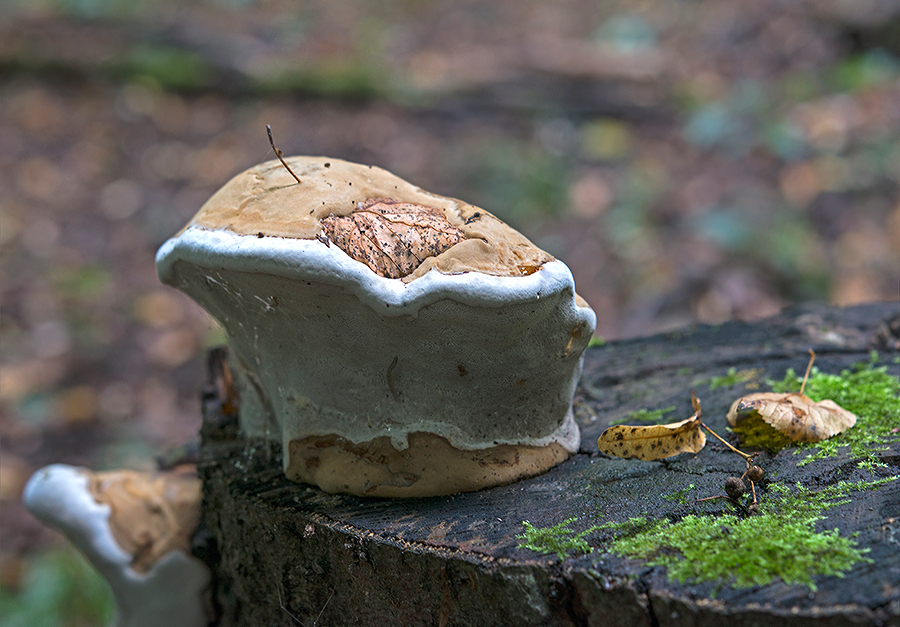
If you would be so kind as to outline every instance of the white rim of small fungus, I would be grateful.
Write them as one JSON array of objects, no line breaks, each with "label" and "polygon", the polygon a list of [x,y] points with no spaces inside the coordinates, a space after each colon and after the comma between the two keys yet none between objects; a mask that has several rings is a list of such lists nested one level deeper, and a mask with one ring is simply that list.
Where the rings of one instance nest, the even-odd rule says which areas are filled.
[{"label": "white rim of small fungus", "polygon": [[[116,541],[109,526],[110,506],[96,502],[89,488],[89,478],[82,469],[64,464],[53,464],[37,471],[29,480],[22,493],[22,500],[30,512],[43,523],[62,532],[90,561],[105,576],[110,567],[120,572],[130,568],[132,556],[122,549]],[[137,577],[144,576],[131,571]]]},{"label": "white rim of small fungus", "polygon": [[131,567],[132,556],[117,543],[109,525],[111,506],[96,501],[90,489],[88,470],[64,464],[52,464],[34,473],[23,490],[22,499],[28,510],[45,525],[61,532],[87,559],[109,584],[116,602],[118,618],[113,625],[125,627],[154,627],[159,624],[174,627],[201,627],[207,624],[202,595],[209,582],[210,574],[205,564],[177,548],[160,557],[147,573],[139,573]]}]

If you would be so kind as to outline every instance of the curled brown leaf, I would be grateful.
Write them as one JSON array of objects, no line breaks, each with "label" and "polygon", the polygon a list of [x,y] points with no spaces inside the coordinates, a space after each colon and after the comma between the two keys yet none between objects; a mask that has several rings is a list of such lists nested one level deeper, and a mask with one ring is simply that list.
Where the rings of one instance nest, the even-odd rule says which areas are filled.
[{"label": "curled brown leaf", "polygon": [[732,405],[727,415],[729,425],[739,429],[744,422],[761,419],[764,423],[786,436],[792,442],[817,442],[834,436],[853,426],[856,422],[856,416],[828,399],[817,402],[800,393],[755,393],[737,399]]},{"label": "curled brown leaf", "polygon": [[728,422],[748,445],[762,444],[775,449],[782,448],[791,442],[817,442],[834,436],[853,426],[858,417],[828,399],[816,402],[803,394],[816,356],[810,348],[810,357],[799,393],[755,393],[737,399],[732,405],[727,415]]}]

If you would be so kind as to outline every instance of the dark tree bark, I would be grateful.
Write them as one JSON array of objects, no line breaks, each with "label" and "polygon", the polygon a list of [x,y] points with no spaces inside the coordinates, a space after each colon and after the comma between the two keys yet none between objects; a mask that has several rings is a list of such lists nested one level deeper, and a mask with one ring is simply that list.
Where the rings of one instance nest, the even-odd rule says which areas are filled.
[{"label": "dark tree bark", "polygon": [[[761,322],[705,326],[588,349],[575,407],[583,435],[580,453],[542,476],[498,488],[432,499],[390,500],[331,495],[284,479],[278,446],[241,439],[213,389],[206,393],[200,470],[204,485],[203,527],[195,549],[214,569],[214,598],[220,626],[329,625],[626,625],[900,625],[900,481],[851,495],[851,501],[828,511],[820,529],[839,528],[842,536],[853,534],[872,562],[859,562],[845,577],[815,576],[817,590],[781,583],[735,590],[727,582],[683,584],[669,580],[665,569],[605,552],[602,532],[587,536],[595,551],[561,560],[518,547],[524,519],[542,528],[577,516],[573,530],[640,515],[675,519],[692,512],[733,511],[729,504],[697,506],[670,498],[675,491],[693,483],[692,498],[721,494],[725,477],[744,472],[744,462],[712,439],[701,453],[658,462],[612,459],[596,453],[596,438],[610,422],[636,410],[676,407],[675,420],[690,416],[690,390],[695,388],[703,403],[703,420],[721,434],[727,433],[725,415],[732,400],[745,393],[744,384],[709,389],[709,377],[725,375],[729,368],[764,370],[757,380],[781,379],[788,367],[802,374],[812,348],[820,371],[837,373],[877,352],[894,375],[900,373],[900,305],[884,303],[844,309],[817,307],[791,311]],[[798,456],[788,449],[774,455],[761,453],[760,464],[782,484],[800,482],[812,488],[873,477],[844,455],[797,467]],[[900,442],[880,454],[881,476],[900,473]]]}]

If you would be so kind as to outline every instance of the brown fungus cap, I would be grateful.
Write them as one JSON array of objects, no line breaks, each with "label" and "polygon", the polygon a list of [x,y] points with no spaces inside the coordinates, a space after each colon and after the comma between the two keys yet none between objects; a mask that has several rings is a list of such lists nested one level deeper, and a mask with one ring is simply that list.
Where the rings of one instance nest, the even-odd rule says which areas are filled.
[{"label": "brown fungus cap", "polygon": [[128,470],[88,473],[90,490],[96,502],[109,505],[111,511],[109,521],[111,532],[120,546],[133,557],[131,566],[138,572],[146,572],[163,556],[178,548],[190,555],[190,540],[199,523],[201,496],[200,481],[195,472],[146,473]]},{"label": "brown fungus cap", "polygon": [[484,449],[461,450],[451,445],[447,439],[431,433],[415,432],[408,436],[408,447],[400,452],[394,448],[387,437],[380,437],[357,445],[336,436],[312,436],[292,440],[288,446],[290,463],[285,470],[288,479],[317,485],[327,492],[347,492],[365,496],[414,498],[452,494],[505,484],[540,473],[568,458],[570,454],[561,444],[555,442],[543,447],[523,445],[498,445]]},{"label": "brown fungus cap", "polygon": [[458,200],[427,192],[380,168],[321,157],[292,157],[285,159],[302,182],[297,182],[278,160],[259,164],[234,177],[208,200],[188,225],[214,230],[227,229],[239,235],[309,239],[324,238],[322,221],[332,216],[348,216],[375,199],[385,199],[400,203],[410,203],[440,210],[450,224],[465,237],[439,254],[426,259],[413,271],[403,276],[404,281],[414,280],[433,268],[445,274],[456,274],[473,271],[498,276],[520,276],[532,273],[553,257],[535,246],[522,235],[486,211]]}]

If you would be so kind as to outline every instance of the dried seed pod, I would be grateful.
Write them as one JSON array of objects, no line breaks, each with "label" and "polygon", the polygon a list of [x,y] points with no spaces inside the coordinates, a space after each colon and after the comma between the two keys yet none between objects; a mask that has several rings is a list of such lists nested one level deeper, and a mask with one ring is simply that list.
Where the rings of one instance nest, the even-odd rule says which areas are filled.
[{"label": "dried seed pod", "polygon": [[755,482],[759,482],[763,479],[765,475],[765,471],[761,467],[754,465],[749,468],[746,474],[749,480]]},{"label": "dried seed pod", "polygon": [[725,491],[728,496],[733,499],[739,499],[746,491],[746,487],[743,481],[740,477],[732,476],[725,480]]}]

